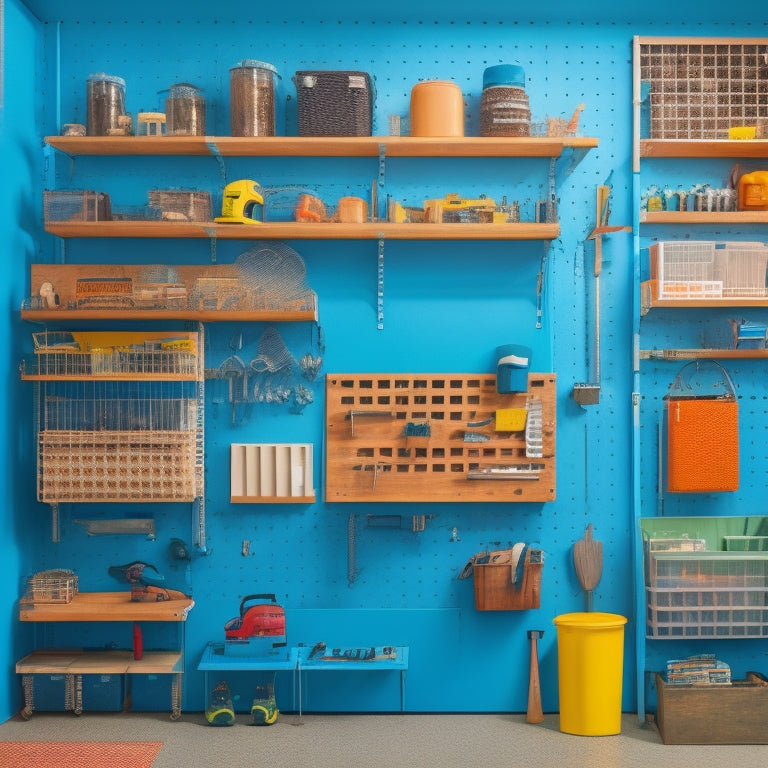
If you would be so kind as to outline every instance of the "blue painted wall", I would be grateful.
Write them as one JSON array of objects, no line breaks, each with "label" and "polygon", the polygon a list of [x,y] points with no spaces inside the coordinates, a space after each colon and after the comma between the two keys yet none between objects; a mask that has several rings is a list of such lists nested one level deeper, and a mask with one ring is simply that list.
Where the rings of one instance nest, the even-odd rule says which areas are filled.
[{"label": "blue painted wall", "polygon": [[[287,610],[289,642],[330,645],[408,644],[412,650],[405,707],[410,711],[524,711],[528,697],[528,629],[545,629],[540,648],[544,711],[558,708],[555,616],[585,607],[572,562],[572,548],[590,521],[604,547],[605,565],[594,608],[627,616],[623,709],[635,710],[635,616],[632,557],[632,241],[628,234],[605,239],[602,277],[602,384],[600,405],[581,409],[570,396],[574,382],[587,381],[592,291],[592,250],[583,243],[594,223],[594,189],[613,173],[612,223],[631,223],[631,39],[633,34],[757,34],[748,14],[721,24],[715,3],[697,3],[694,24],[679,7],[674,18],[636,19],[640,12],[594,2],[587,11],[559,1],[520,17],[493,4],[470,14],[457,2],[428,15],[397,4],[366,17],[335,9],[287,17],[275,11],[217,17],[207,3],[164,3],[161,11],[142,2],[117,11],[89,3],[29,2],[41,21],[33,25],[14,0],[5,26],[31,36],[41,51],[12,117],[15,129],[11,147],[29,149],[18,229],[8,224],[12,235],[42,242],[36,262],[205,263],[211,259],[210,244],[200,241],[57,241],[41,232],[39,199],[45,186],[107,190],[115,204],[141,205],[151,187],[192,186],[210,191],[217,209],[223,178],[213,158],[69,158],[39,149],[41,138],[68,122],[85,122],[85,82],[91,72],[124,76],[130,113],[161,108],[160,91],[184,79],[206,91],[209,134],[228,134],[228,70],[244,57],[275,64],[289,99],[287,132],[296,132],[291,74],[300,69],[361,69],[376,75],[375,133],[386,133],[389,114],[407,115],[410,89],[421,78],[453,79],[463,88],[468,134],[476,134],[483,69],[491,64],[518,61],[524,66],[533,118],[566,117],[583,101],[580,133],[600,140],[575,168],[557,168],[561,235],[546,253],[542,243],[386,243],[384,329],[376,324],[376,244],[372,242],[291,242],[306,263],[309,284],[318,292],[325,372],[491,372],[495,346],[511,342],[531,345],[535,370],[557,372],[558,500],[543,504],[384,504],[232,505],[227,502],[230,442],[312,441],[317,454],[315,487],[322,500],[323,381],[314,386],[314,402],[297,415],[277,406],[257,405],[235,417],[209,387],[206,408],[207,548],[186,567],[170,561],[166,545],[173,536],[192,541],[192,512],[187,505],[156,505],[157,541],[127,536],[88,537],[75,518],[113,514],[99,505],[64,505],[61,542],[49,541],[49,509],[35,501],[34,480],[28,469],[12,487],[9,546],[20,580],[43,568],[75,567],[83,590],[113,590],[107,567],[139,558],[159,566],[170,585],[192,592],[196,605],[186,625],[185,709],[201,710],[205,692],[196,663],[207,640],[222,639],[224,622],[236,614],[243,594],[273,591]],[[548,174],[547,160],[387,160],[386,189],[414,203],[452,191],[517,198],[529,218]],[[469,557],[486,548],[505,548],[518,540],[545,550],[541,608],[535,612],[485,613],[475,611],[471,582],[456,578]],[[366,194],[379,169],[373,160],[230,158],[224,164],[226,179],[253,178],[265,186],[308,184],[332,201],[345,194]],[[396,681],[334,678],[312,684],[307,708],[321,710],[376,711],[396,708]],[[243,356],[255,354],[264,325],[210,324],[206,329],[207,366],[214,367],[229,354],[232,335],[243,333]],[[14,319],[20,296],[10,296],[7,322],[14,339],[3,365],[12,372],[33,330]],[[318,349],[316,327],[302,324],[278,328],[295,356]],[[130,626],[90,627],[89,644],[130,644]],[[31,409],[13,466],[19,470],[34,465]],[[536,278],[543,256],[546,269],[542,328],[536,328]],[[406,525],[397,529],[368,526],[367,515],[401,515]],[[78,641],[70,626],[53,626],[45,637],[52,645]],[[231,262],[250,245],[221,241],[216,260]],[[29,391],[9,375],[7,401],[30,403]],[[10,715],[18,704],[18,684],[11,679],[0,713]],[[31,258],[15,258],[11,285],[23,285]],[[168,628],[152,627],[148,638],[158,645],[176,642]],[[411,515],[429,515],[425,531],[409,530]],[[18,655],[24,634],[0,649],[2,656]],[[350,516],[354,515],[355,559],[348,562]],[[668,369],[651,378],[661,388]],[[16,131],[17,113],[28,128]],[[38,109],[32,82],[41,90]]]}]

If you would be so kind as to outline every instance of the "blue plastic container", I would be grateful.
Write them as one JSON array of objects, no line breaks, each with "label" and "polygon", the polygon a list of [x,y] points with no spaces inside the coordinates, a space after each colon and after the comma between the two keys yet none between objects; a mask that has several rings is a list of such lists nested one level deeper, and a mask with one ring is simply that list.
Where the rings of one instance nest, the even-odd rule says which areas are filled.
[{"label": "blue plastic container", "polygon": [[526,392],[528,387],[528,374],[532,352],[531,348],[526,346],[510,344],[496,347],[497,373],[497,390],[499,394],[510,394],[522,392]]}]

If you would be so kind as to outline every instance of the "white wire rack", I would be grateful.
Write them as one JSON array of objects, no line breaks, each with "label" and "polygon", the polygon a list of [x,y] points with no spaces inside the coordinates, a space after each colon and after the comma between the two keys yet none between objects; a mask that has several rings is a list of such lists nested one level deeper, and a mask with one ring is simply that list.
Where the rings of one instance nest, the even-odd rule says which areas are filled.
[{"label": "white wire rack", "polygon": [[50,503],[82,501],[192,501],[203,496],[203,433],[201,425],[203,367],[199,352],[202,348],[197,333],[136,338],[136,334],[47,332],[35,335],[37,439],[38,445],[38,500]]}]

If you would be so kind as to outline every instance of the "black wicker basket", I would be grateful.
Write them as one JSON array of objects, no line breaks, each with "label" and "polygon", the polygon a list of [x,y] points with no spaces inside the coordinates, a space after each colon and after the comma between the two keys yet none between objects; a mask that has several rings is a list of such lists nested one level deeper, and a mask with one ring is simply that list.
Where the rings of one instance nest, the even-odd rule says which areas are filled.
[{"label": "black wicker basket", "polygon": [[374,90],[371,76],[365,72],[351,71],[297,71],[294,78],[297,93],[298,115],[298,132],[300,136],[371,136],[372,132]]}]

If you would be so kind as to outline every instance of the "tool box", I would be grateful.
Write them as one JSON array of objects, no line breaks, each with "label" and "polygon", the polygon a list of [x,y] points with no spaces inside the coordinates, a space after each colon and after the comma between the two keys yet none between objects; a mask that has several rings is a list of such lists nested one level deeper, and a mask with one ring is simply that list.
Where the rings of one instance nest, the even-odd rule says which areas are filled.
[{"label": "tool box", "polygon": [[288,656],[285,615],[283,607],[277,604],[275,594],[252,594],[243,598],[240,605],[240,615],[225,623],[225,655],[250,657],[271,656]]}]

